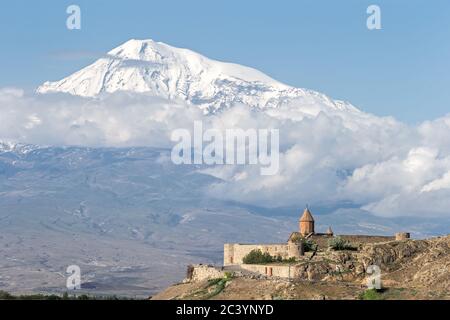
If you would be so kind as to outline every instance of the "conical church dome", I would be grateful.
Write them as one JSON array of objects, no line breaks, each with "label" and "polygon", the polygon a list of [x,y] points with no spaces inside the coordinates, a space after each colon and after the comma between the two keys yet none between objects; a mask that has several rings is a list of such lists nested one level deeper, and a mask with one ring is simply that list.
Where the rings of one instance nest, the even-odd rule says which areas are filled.
[{"label": "conical church dome", "polygon": [[300,219],[300,222],[314,222],[314,219],[311,213],[308,208],[306,208],[303,213],[303,214]]},{"label": "conical church dome", "polygon": [[309,234],[313,234],[315,233],[314,228],[314,219],[308,207],[306,207],[299,221],[299,230],[301,235],[305,236]]}]

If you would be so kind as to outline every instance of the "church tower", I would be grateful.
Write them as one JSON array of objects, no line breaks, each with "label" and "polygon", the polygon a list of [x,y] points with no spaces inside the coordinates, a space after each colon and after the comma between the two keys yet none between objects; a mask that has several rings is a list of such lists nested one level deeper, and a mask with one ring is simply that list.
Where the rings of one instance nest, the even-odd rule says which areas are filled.
[{"label": "church tower", "polygon": [[311,233],[315,234],[314,227],[314,220],[312,215],[308,207],[304,210],[304,211],[299,221],[299,229],[301,236],[305,236]]}]

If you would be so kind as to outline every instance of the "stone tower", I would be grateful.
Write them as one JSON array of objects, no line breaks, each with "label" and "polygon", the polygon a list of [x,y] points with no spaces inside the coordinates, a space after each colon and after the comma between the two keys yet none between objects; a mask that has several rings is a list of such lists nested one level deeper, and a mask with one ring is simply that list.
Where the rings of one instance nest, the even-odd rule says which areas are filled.
[{"label": "stone tower", "polygon": [[326,235],[331,236],[335,235],[334,234],[334,233],[331,227],[328,227],[327,232],[326,230]]},{"label": "stone tower", "polygon": [[301,236],[305,236],[311,233],[315,234],[314,227],[314,220],[310,211],[308,207],[304,210],[304,211],[299,221],[299,229]]}]

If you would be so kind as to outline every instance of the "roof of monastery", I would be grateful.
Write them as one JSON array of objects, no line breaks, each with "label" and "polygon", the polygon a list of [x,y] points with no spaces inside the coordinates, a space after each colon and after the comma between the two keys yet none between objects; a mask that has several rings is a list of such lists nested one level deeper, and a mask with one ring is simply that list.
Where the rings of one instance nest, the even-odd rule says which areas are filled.
[{"label": "roof of monastery", "polygon": [[313,218],[311,213],[308,208],[306,208],[303,213],[303,214],[300,219],[301,222],[314,222],[314,218]]}]

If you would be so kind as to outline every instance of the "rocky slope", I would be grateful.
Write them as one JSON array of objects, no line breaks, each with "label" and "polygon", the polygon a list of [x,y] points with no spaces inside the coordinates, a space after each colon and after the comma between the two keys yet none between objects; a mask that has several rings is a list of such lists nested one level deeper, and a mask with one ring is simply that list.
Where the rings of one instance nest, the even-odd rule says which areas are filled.
[{"label": "rocky slope", "polygon": [[450,236],[423,240],[394,241],[383,243],[363,245],[356,251],[324,252],[305,264],[305,272],[300,279],[293,281],[269,278],[256,275],[237,275],[220,283],[223,287],[218,289],[218,284],[213,281],[194,281],[175,285],[156,295],[152,299],[357,299],[362,297],[366,291],[366,270],[368,265],[375,264],[380,266],[382,272],[381,276],[383,289],[376,293],[376,297],[380,299],[450,299]]}]

